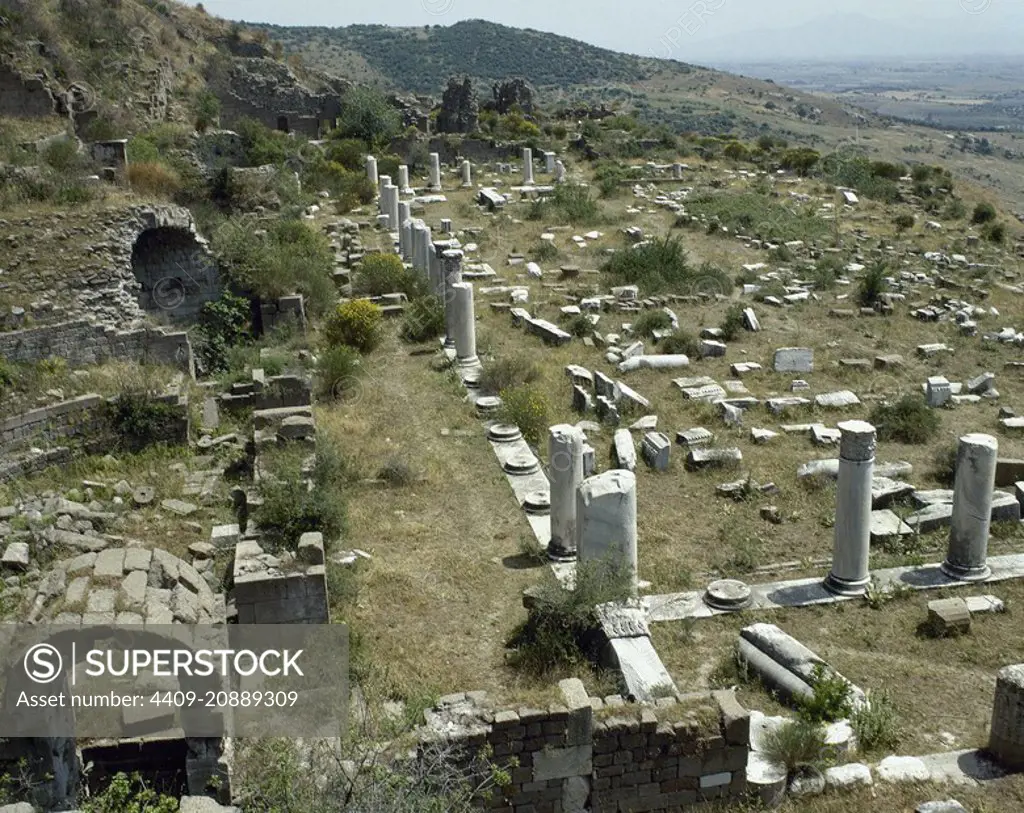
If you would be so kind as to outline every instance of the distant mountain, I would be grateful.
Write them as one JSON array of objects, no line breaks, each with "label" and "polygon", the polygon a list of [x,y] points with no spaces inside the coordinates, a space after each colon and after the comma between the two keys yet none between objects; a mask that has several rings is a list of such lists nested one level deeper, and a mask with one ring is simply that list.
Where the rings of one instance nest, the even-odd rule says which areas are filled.
[{"label": "distant mountain", "polygon": [[[829,60],[865,58],[910,58],[1021,53],[1020,39],[1024,29],[1024,8],[1010,8],[989,6],[986,12],[971,14],[963,11],[953,16],[896,21],[875,19],[862,15],[828,15],[794,27],[757,30],[688,43],[685,55],[690,62],[719,67],[757,61]],[[986,0],[964,0],[966,5],[982,3]]]}]

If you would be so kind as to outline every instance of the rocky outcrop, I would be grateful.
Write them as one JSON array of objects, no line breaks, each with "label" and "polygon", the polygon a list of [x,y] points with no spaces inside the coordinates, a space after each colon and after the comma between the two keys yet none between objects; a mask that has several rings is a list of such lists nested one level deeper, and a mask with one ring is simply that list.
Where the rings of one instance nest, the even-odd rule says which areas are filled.
[{"label": "rocky outcrop", "polygon": [[437,126],[440,133],[469,133],[475,131],[478,126],[479,103],[471,81],[468,77],[461,80],[451,77],[442,98],[441,108],[437,118]]}]

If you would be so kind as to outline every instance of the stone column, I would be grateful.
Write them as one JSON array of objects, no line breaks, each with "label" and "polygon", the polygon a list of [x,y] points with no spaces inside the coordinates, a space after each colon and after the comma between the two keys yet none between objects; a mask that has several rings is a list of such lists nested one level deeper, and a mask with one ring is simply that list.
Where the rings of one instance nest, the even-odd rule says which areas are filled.
[{"label": "stone column", "polygon": [[388,212],[391,232],[400,230],[399,209],[399,196],[398,187],[389,183],[387,189],[389,194],[388,201]]},{"label": "stone column", "polygon": [[612,470],[584,479],[577,490],[576,514],[577,530],[577,555],[580,563],[602,560],[606,560],[615,566],[631,570],[633,593],[635,593],[637,585],[637,510],[635,473],[623,470]]},{"label": "stone column", "polygon": [[379,178],[378,190],[379,194],[378,201],[378,206],[380,214],[388,214],[387,203],[384,191],[385,187],[389,186],[391,181],[390,176],[382,175]]},{"label": "stone column", "polygon": [[872,484],[876,443],[876,430],[871,424],[861,421],[847,421],[837,424],[841,433],[832,570],[825,581],[825,587],[838,595],[856,596],[864,593],[870,580],[868,567],[869,561],[872,500]]},{"label": "stone column", "polygon": [[978,581],[986,579],[992,574],[987,564],[987,547],[990,527],[998,446],[996,438],[983,434],[969,434],[960,438],[958,450],[951,523],[951,529],[947,557],[941,569],[946,575],[964,581]]},{"label": "stone column", "polygon": [[406,194],[410,191],[409,180],[409,169],[407,165],[400,165],[398,168],[398,186],[400,194]]},{"label": "stone column", "polygon": [[429,179],[428,190],[432,192],[440,192],[442,188],[441,183],[440,161],[438,153],[430,153],[430,158]]},{"label": "stone column", "polygon": [[534,184],[533,165],[533,157],[532,148],[524,147],[522,151],[523,173],[523,185],[529,186]]},{"label": "stone column", "polygon": [[466,282],[460,282],[452,285],[452,296],[454,301],[456,361],[459,367],[472,367],[480,364],[476,352],[475,325],[475,314],[473,296],[473,284]]},{"label": "stone column", "polygon": [[1004,667],[997,674],[997,682],[992,713],[988,751],[1002,766],[1012,771],[1024,771],[1024,663]]},{"label": "stone column", "polygon": [[398,206],[399,241],[400,253],[404,260],[410,261],[413,254],[412,232],[411,207],[408,202],[399,201]]},{"label": "stone column", "polygon": [[456,307],[454,286],[462,282],[461,269],[463,254],[462,250],[445,250],[443,256],[444,278],[444,293],[445,323],[446,333],[444,347],[452,350],[456,348],[455,333],[458,317],[458,312]]},{"label": "stone column", "polygon": [[375,156],[367,155],[365,161],[365,165],[367,177],[370,182],[376,190],[379,184],[377,162]]},{"label": "stone column", "polygon": [[682,169],[682,164],[677,162],[673,164],[673,178],[676,180],[682,180],[683,176]]},{"label": "stone column", "polygon": [[427,261],[426,272],[430,283],[430,287],[433,294],[445,302],[445,268],[443,258],[439,256],[436,248],[430,238],[430,233],[428,228],[425,246]]},{"label": "stone column", "polygon": [[556,153],[549,151],[544,151],[545,165],[545,171],[549,174],[553,174],[555,170]]},{"label": "stone column", "polygon": [[470,188],[473,186],[472,175],[472,167],[471,163],[468,159],[464,159],[461,165],[462,183],[462,188]]},{"label": "stone column", "polygon": [[453,227],[452,220],[448,218],[442,218],[440,222],[441,232],[446,235],[453,235]]},{"label": "stone column", "polygon": [[569,560],[577,556],[577,489],[583,481],[583,457],[584,435],[582,430],[568,423],[550,427],[548,442],[548,473],[550,484],[550,520],[551,536],[548,551],[549,557],[555,560]]},{"label": "stone column", "polygon": [[555,166],[554,179],[556,183],[561,183],[565,181],[565,172],[566,172],[564,164],[561,160],[557,160]]}]

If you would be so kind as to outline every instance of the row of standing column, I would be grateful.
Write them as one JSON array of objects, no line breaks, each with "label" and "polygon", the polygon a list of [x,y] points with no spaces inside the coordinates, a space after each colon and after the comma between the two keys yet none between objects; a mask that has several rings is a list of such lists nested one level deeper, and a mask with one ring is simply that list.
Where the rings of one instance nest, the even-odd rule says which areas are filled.
[{"label": "row of standing column", "polygon": [[[876,444],[876,430],[871,424],[861,421],[849,421],[838,424],[841,433],[832,568],[824,587],[839,595],[850,596],[863,595],[870,581],[869,563],[873,476]],[[948,577],[961,581],[978,581],[987,579],[992,573],[986,561],[999,445],[994,437],[983,434],[968,434],[959,439],[950,532],[947,555],[941,569]]]}]

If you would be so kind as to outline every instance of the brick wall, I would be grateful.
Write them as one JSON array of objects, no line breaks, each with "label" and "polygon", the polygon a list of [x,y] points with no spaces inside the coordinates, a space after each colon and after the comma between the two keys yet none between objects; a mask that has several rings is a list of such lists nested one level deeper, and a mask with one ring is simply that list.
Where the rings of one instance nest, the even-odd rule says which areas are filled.
[{"label": "brick wall", "polygon": [[564,702],[544,709],[485,710],[481,693],[448,696],[436,710],[427,712],[427,741],[440,734],[471,756],[487,745],[493,750],[492,762],[504,767],[514,758],[518,764],[511,768],[511,784],[480,804],[488,809],[542,813],[610,813],[666,813],[721,799],[738,799],[746,796],[746,769],[749,747],[749,716],[730,692],[714,692],[703,695],[661,699],[653,706],[628,705],[620,698],[589,698],[580,680],[570,680],[560,683]]},{"label": "brick wall", "polygon": [[190,343],[186,333],[143,329],[123,331],[81,320],[39,327],[0,333],[0,356],[14,362],[33,362],[52,357],[64,358],[72,367],[97,364],[116,359],[172,365],[194,378],[194,362]]}]

